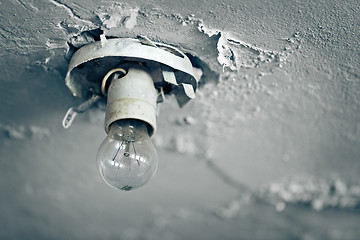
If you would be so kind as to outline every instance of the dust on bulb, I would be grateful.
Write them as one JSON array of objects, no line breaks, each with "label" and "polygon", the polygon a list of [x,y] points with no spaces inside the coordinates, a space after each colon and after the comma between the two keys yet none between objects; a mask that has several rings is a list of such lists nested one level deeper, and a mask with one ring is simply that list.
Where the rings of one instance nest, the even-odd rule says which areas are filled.
[{"label": "dust on bulb", "polygon": [[141,187],[149,181],[156,172],[158,164],[158,159],[156,150],[150,140],[146,124],[142,121],[133,119],[126,119],[124,120],[120,120],[111,124],[110,131],[98,150],[97,161],[98,169],[102,177],[107,184],[117,189],[128,191]]}]

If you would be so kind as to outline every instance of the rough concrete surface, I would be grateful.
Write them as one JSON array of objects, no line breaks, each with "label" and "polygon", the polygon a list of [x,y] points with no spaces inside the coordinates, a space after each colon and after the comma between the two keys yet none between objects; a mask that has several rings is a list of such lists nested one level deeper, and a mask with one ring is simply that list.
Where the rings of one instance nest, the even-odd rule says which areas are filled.
[{"label": "rough concrete surface", "polygon": [[[360,235],[360,50],[359,1],[295,1],[227,0],[223,1],[153,0],[123,1],[67,0],[0,0],[0,102],[0,179],[1,198],[0,211],[0,239],[305,239],[358,239]],[[104,111],[100,108],[95,108],[78,117],[71,128],[66,130],[61,127],[61,121],[67,109],[84,101],[73,97],[64,82],[68,61],[75,50],[83,45],[97,40],[100,32],[109,37],[134,37],[140,34],[148,36],[152,40],[173,45],[188,54],[201,75],[200,88],[195,99],[180,110],[172,97],[162,104],[158,122],[158,130],[153,140],[159,155],[159,168],[154,178],[143,188],[130,192],[116,191],[107,186],[96,171],[95,156],[99,145],[105,137],[103,126]]]}]

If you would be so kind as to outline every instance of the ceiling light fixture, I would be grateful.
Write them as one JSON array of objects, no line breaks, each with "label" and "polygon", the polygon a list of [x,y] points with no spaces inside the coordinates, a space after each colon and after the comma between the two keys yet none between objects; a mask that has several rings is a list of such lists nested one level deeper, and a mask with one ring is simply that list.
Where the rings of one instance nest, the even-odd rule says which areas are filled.
[{"label": "ceiling light fixture", "polygon": [[180,107],[187,103],[190,99],[194,98],[198,83],[194,76],[192,64],[186,55],[179,50],[169,45],[153,42],[141,35],[137,39],[121,38],[106,39],[104,35],[100,35],[100,41],[86,45],[77,50],[71,59],[65,81],[66,85],[76,97],[88,99],[77,107],[73,107],[68,110],[62,123],[64,128],[69,128],[77,114],[85,111],[99,101],[105,99],[107,103],[105,121],[105,130],[108,135],[99,148],[97,156],[97,163],[99,172],[106,183],[115,188],[127,191],[141,187],[155,174],[158,163],[157,153],[149,138],[156,132],[156,118],[158,111],[158,104],[165,100],[165,95],[174,94]]}]

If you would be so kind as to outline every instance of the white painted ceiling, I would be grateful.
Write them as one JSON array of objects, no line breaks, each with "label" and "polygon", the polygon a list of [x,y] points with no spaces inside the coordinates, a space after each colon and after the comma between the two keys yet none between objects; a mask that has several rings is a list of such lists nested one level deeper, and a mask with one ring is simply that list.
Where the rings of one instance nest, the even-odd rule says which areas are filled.
[{"label": "white painted ceiling", "polygon": [[[359,16],[360,4],[356,1],[263,1],[259,0],[193,1],[163,1],[27,0],[0,0],[0,99],[2,104],[0,110],[0,186],[1,191],[0,218],[2,239],[354,239],[359,236],[360,174],[360,80]],[[140,34],[148,36],[152,40],[174,45],[192,56],[195,64],[203,70],[203,76],[197,98],[180,110],[172,97],[162,104],[158,122],[158,131],[153,139],[159,153],[159,166],[157,174],[145,187],[132,192],[121,192],[112,189],[105,184],[96,170],[95,158],[98,147],[105,137],[103,126],[104,111],[95,108],[78,117],[71,128],[66,130],[62,128],[61,121],[67,109],[84,101],[73,97],[63,82],[72,50],[94,40],[86,31],[97,30],[109,37],[135,37]]]}]

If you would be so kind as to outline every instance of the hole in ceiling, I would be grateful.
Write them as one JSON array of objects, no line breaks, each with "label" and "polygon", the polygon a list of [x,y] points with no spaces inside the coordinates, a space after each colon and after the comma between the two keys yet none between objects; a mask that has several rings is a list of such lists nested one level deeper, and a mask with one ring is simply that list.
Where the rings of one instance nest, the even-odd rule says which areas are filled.
[{"label": "hole in ceiling", "polygon": [[196,69],[200,69],[202,73],[201,72],[201,77],[199,80],[199,88],[201,88],[205,84],[210,82],[213,83],[217,83],[219,78],[219,74],[214,71],[212,71],[208,65],[198,57],[188,53],[185,53],[190,60],[196,72]]}]

